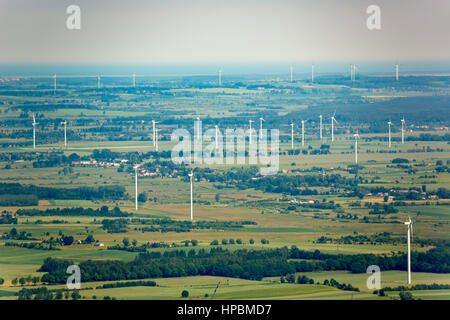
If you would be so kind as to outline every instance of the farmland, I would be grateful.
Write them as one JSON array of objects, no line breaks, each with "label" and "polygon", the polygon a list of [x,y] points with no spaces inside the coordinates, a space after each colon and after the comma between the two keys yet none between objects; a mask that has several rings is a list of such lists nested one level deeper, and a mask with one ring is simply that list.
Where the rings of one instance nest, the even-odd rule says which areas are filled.
[{"label": "farmland", "polygon": [[[44,287],[50,290],[65,288],[60,282],[42,281],[42,276],[53,271],[38,271],[48,258],[82,264],[92,260],[103,267],[114,261],[122,263],[140,263],[146,254],[160,254],[164,266],[164,255],[177,254],[187,266],[206,256],[216,249],[217,260],[253,253],[271,254],[279,249],[296,247],[307,252],[317,252],[331,257],[309,258],[276,257],[279,263],[297,277],[304,275],[314,280],[310,284],[282,283],[281,278],[291,273],[268,276],[274,270],[264,270],[256,276],[252,271],[233,269],[236,276],[222,276],[213,262],[211,267],[216,273],[195,269],[190,276],[178,275],[171,269],[168,277],[140,277],[82,282],[81,299],[181,299],[182,290],[189,290],[189,299],[209,299],[219,283],[214,299],[399,299],[399,291],[388,291],[385,296],[376,295],[366,286],[368,265],[331,267],[328,260],[364,254],[406,262],[406,228],[404,223],[410,217],[415,219],[412,249],[415,258],[440,253],[448,262],[450,234],[450,153],[448,127],[448,77],[421,77],[395,82],[391,79],[367,76],[355,84],[337,75],[333,80],[318,78],[313,90],[308,79],[291,82],[232,80],[219,87],[211,77],[174,79],[149,78],[134,88],[112,78],[101,88],[80,86],[63,79],[54,93],[41,78],[23,78],[13,82],[4,82],[0,88],[0,278],[5,280],[0,287],[0,299],[17,299],[19,290]],[[171,152],[178,143],[171,136],[176,129],[185,129],[193,138],[196,116],[203,120],[204,147],[215,141],[206,135],[206,130],[247,129],[253,120],[253,138],[258,139],[259,117],[265,118],[264,129],[279,129],[279,160],[276,175],[260,175],[261,163],[249,163],[248,153],[244,164],[173,163]],[[450,284],[450,276],[444,262],[431,268],[414,259],[412,284]],[[406,268],[401,264],[381,272],[382,287],[406,285]],[[97,288],[104,284],[137,279],[155,280],[157,286]],[[450,299],[449,289],[411,291],[414,297],[425,299]],[[190,221],[189,173],[193,170],[193,204],[194,222]],[[351,291],[324,284],[330,278],[360,290]],[[393,120],[392,147],[388,146],[386,129],[388,120]],[[154,144],[152,119],[158,122],[158,151]],[[36,116],[36,148],[32,139],[32,113]],[[330,118],[335,111],[337,121],[332,142]],[[355,161],[354,132],[359,132],[357,165]],[[406,119],[405,142],[401,142],[401,117]],[[301,139],[301,120],[307,120],[304,146]],[[319,138],[319,115],[323,115],[323,140]],[[61,123],[68,120],[66,147]],[[138,194],[135,194],[135,165],[138,169]],[[291,122],[295,123],[293,149],[291,145]],[[376,83],[377,95],[367,94],[367,90],[373,90]],[[312,271],[301,271],[303,261]],[[251,152],[247,135],[244,149]],[[427,104],[426,117],[419,112]],[[440,95],[430,96],[438,87]],[[35,283],[26,279],[38,277]],[[138,195],[138,210],[134,207]]]}]

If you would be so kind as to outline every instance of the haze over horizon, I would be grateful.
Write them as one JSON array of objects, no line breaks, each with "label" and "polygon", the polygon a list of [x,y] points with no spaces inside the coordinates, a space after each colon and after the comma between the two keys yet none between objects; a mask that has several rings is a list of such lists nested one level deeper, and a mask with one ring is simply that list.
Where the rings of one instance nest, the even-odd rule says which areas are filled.
[{"label": "haze over horizon", "polygon": [[[431,3],[419,0],[379,1],[354,0],[342,1],[323,0],[317,1],[272,0],[222,1],[197,0],[188,2],[176,0],[87,1],[52,1],[0,0],[0,42],[4,44],[0,54],[0,64],[82,64],[91,63],[114,64],[229,64],[250,63],[257,64],[269,62],[276,64],[301,62],[345,61],[448,61],[450,56],[450,44],[448,40],[450,3],[444,0]],[[381,7],[381,30],[371,31],[366,28],[366,7],[375,3]],[[76,3],[81,9],[81,30],[67,30],[66,25],[66,7]]]}]

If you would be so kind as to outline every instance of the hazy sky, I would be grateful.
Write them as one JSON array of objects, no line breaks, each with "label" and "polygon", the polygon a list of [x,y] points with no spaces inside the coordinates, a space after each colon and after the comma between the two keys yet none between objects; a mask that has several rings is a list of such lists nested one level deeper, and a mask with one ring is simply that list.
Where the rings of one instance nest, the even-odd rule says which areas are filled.
[{"label": "hazy sky", "polygon": [[[334,0],[177,0],[38,0],[0,0],[0,63],[68,63],[100,62],[109,63],[156,63],[161,62],[206,63],[255,62],[274,61],[283,62],[332,60],[427,60],[431,59],[450,60],[450,0]],[[366,9],[371,3],[381,6],[381,31],[369,31],[366,26]],[[81,30],[71,31],[66,28],[66,7],[74,3],[81,7]]]}]

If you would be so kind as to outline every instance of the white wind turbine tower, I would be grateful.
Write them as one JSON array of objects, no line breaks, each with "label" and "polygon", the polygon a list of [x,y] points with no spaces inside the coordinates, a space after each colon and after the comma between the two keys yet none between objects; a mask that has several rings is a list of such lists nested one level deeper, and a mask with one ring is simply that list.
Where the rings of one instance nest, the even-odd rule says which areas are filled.
[{"label": "white wind turbine tower", "polygon": [[353,65],[350,65],[351,69],[351,81],[355,81],[357,66],[355,64],[351,64]]},{"label": "white wind turbine tower", "polygon": [[192,172],[188,174],[190,178],[190,216],[191,222],[193,219],[193,171],[190,171]]},{"label": "white wind turbine tower", "polygon": [[399,67],[398,62],[395,66],[395,71],[396,81],[398,81],[399,77]]},{"label": "white wind turbine tower", "polygon": [[311,75],[311,81],[313,84],[314,80],[314,64],[312,64]]},{"label": "white wind turbine tower", "polygon": [[98,75],[97,78],[97,88],[99,89],[101,85],[100,80],[100,75]]},{"label": "white wind turbine tower", "polygon": [[135,168],[135,209],[137,212],[138,208],[138,165],[135,165],[134,170]]},{"label": "white wind turbine tower", "polygon": [[64,146],[67,146],[67,120],[65,120],[62,122],[60,123],[64,125]]},{"label": "white wind turbine tower", "polygon": [[199,140],[200,140],[200,119],[201,118],[197,117],[196,118],[197,124],[196,122],[197,128],[197,134],[196,139]]},{"label": "white wind turbine tower", "polygon": [[320,125],[320,131],[319,136],[320,134],[320,140],[322,140],[323,134],[322,136],[323,129],[322,120],[323,116],[321,114],[319,117],[320,123],[319,121]]},{"label": "white wind turbine tower", "polygon": [[156,147],[156,125],[155,127],[156,121],[154,120],[152,120],[153,132],[152,134],[153,138],[153,146]]},{"label": "white wind turbine tower", "polygon": [[304,146],[304,139],[305,129],[305,125],[304,127],[305,120],[301,120],[302,126],[302,146]]},{"label": "white wind turbine tower", "polygon": [[218,139],[219,129],[218,125],[215,125],[215,145],[216,151],[217,151],[219,147],[218,146]]},{"label": "white wind turbine tower", "polygon": [[388,145],[390,149],[391,147],[391,125],[392,123],[389,119],[388,126]]},{"label": "white wind turbine tower", "polygon": [[291,149],[294,149],[294,124],[293,122],[289,125],[291,125]]},{"label": "white wind turbine tower", "polygon": [[35,140],[36,134],[35,135],[36,131],[36,126],[37,124],[35,118],[35,113],[32,114],[33,118],[33,124],[32,122],[33,130],[33,149],[35,149],[36,145],[35,141],[36,139]]},{"label": "white wind turbine tower", "polygon": [[293,66],[291,63],[290,68],[290,82],[293,82]]},{"label": "white wind turbine tower", "polygon": [[253,143],[252,142],[252,122],[255,122],[251,120],[249,120],[249,144]]},{"label": "white wind turbine tower", "polygon": [[220,68],[218,71],[218,83],[220,87],[222,84],[222,71]]},{"label": "white wind turbine tower", "polygon": [[134,74],[133,72],[132,77],[133,88],[135,88],[135,83],[136,85],[135,78],[135,72]]},{"label": "white wind turbine tower", "polygon": [[356,134],[354,134],[355,142],[355,164],[359,163],[358,162],[358,141],[359,135],[357,130]]},{"label": "white wind turbine tower", "polygon": [[407,275],[407,283],[411,285],[411,239],[413,236],[413,224],[415,221],[415,217],[412,221],[410,217],[408,217],[408,221],[404,222],[404,223],[407,227]]},{"label": "white wind turbine tower", "polygon": [[262,122],[265,121],[261,116],[259,120],[260,120],[260,139],[264,138],[263,137]]},{"label": "white wind turbine tower", "polygon": [[332,142],[334,142],[334,123],[338,124],[336,123],[338,123],[335,118],[336,110],[335,111],[331,118],[331,130]]},{"label": "white wind turbine tower", "polygon": [[404,144],[404,139],[405,127],[405,123],[404,116],[401,120],[401,143]]}]

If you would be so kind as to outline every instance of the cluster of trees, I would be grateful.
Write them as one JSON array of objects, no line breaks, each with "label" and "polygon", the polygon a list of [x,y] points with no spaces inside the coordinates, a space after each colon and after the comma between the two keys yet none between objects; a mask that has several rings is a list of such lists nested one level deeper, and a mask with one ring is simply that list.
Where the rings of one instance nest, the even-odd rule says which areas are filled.
[{"label": "cluster of trees", "polygon": [[413,290],[411,291],[418,290],[439,290],[446,289],[444,290],[450,289],[450,285],[448,284],[440,284],[434,283],[432,284],[417,284],[410,287],[401,286],[395,287],[384,287],[383,290],[386,291],[402,291]]},{"label": "cluster of trees", "polygon": [[[307,272],[325,270],[347,270],[356,273],[365,273],[368,265],[378,265],[381,270],[406,270],[406,254],[401,252],[395,253],[390,256],[385,255],[363,254],[345,255],[321,253],[318,249],[313,252],[300,250],[294,246],[290,250],[290,258],[295,259],[318,260],[313,262],[305,261],[293,261],[298,272]],[[450,272],[450,247],[447,246],[431,249],[426,252],[411,252],[412,272],[423,272],[446,273]]]},{"label": "cluster of trees", "polygon": [[61,208],[41,210],[37,209],[20,209],[16,211],[17,215],[24,216],[82,216],[105,217],[128,217],[134,214],[126,212],[120,210],[117,206],[110,210],[107,206],[103,206],[98,209],[77,207],[69,208]]},{"label": "cluster of trees", "polygon": [[361,291],[359,289],[354,287],[350,284],[340,283],[336,280],[333,278],[329,279],[331,280],[325,279],[327,280],[324,280],[323,284],[326,285],[330,286],[335,287],[341,290],[351,291],[355,291],[357,292]]},{"label": "cluster of trees", "polygon": [[[22,185],[18,183],[0,183],[0,205],[6,205],[2,203],[7,201],[8,197],[18,202],[21,198],[34,203],[26,205],[37,205],[37,199],[68,199],[91,200],[118,200],[123,198],[125,194],[125,187],[117,185],[109,186],[90,187],[68,188],[58,188],[40,187],[32,185]],[[17,206],[21,206],[21,204],[17,204]],[[27,197],[31,198],[27,200]]]},{"label": "cluster of trees", "polygon": [[141,280],[143,281],[135,281],[121,282],[111,283],[105,284],[101,286],[98,286],[97,289],[101,289],[118,288],[124,287],[143,286],[157,286],[157,283],[154,281],[150,281],[152,280],[147,281]]},{"label": "cluster of trees", "polygon": [[21,243],[11,242],[7,242],[6,241],[5,246],[10,246],[24,248],[28,249],[47,250],[60,250],[59,248],[55,247],[51,244],[47,245],[43,243],[32,242],[28,243]]},{"label": "cluster of trees", "polygon": [[389,232],[384,232],[373,235],[358,235],[360,234],[342,236],[336,239],[324,236],[322,236],[315,241],[318,243],[328,243],[355,244],[364,244],[368,243],[372,244],[383,243],[397,243],[405,239],[401,238],[393,238]]},{"label": "cluster of trees", "polygon": [[[406,270],[406,255],[402,253],[394,254],[392,256],[367,254],[346,255],[340,254],[326,254],[319,251],[302,251],[294,246],[290,248],[282,248],[262,250],[249,250],[243,249],[232,251],[221,248],[211,248],[208,252],[204,249],[186,251],[182,250],[140,253],[133,261],[129,262],[112,260],[100,261],[85,261],[80,263],[80,267],[83,271],[82,276],[82,281],[98,281],[142,279],[147,278],[204,275],[233,277],[256,280],[260,280],[264,277],[277,276],[283,276],[297,272],[306,272],[328,270],[348,270],[355,273],[365,273],[368,265],[379,265],[381,270]],[[412,252],[412,264],[414,272],[450,273],[450,247],[430,249],[426,252]],[[47,258],[39,270],[47,273],[42,276],[42,281],[49,283],[65,283],[67,278],[66,269],[73,261]],[[301,261],[289,260],[291,259],[302,259]]]},{"label": "cluster of trees", "polygon": [[127,230],[128,220],[126,219],[121,218],[119,219],[106,219],[102,220],[102,229],[106,230],[109,233],[125,233]]},{"label": "cluster of trees", "polygon": [[394,204],[384,204],[374,203],[370,212],[369,210],[369,214],[375,214],[373,215],[380,214],[389,214],[396,213],[399,211],[392,205]]},{"label": "cluster of trees", "polygon": [[39,283],[40,279],[38,276],[33,276],[29,275],[25,277],[15,278],[11,280],[12,285],[15,286],[18,284],[22,285],[20,286],[32,284],[35,285],[38,283]]},{"label": "cluster of trees", "polygon": [[64,299],[68,300],[70,298],[73,300],[77,300],[81,298],[79,290],[66,290],[62,289],[54,290],[50,290],[46,287],[40,287],[38,288],[22,288],[18,293],[18,300],[60,300]]},{"label": "cluster of trees", "polygon": [[285,276],[281,276],[280,278],[280,282],[283,283],[289,283],[308,284],[314,284],[314,280],[304,275],[299,275],[296,280],[294,274],[288,274]]},{"label": "cluster of trees", "polygon": [[12,214],[7,212],[7,213],[0,214],[0,224],[17,224],[17,218],[12,215]]},{"label": "cluster of trees", "polygon": [[134,224],[150,225],[150,227],[145,227],[137,228],[135,229],[144,232],[189,232],[195,229],[206,229],[229,230],[242,228],[246,225],[256,225],[255,221],[198,221],[194,222],[190,221],[181,221],[173,220],[169,218],[159,219],[149,219],[135,218],[130,220]]},{"label": "cluster of trees", "polygon": [[24,231],[19,232],[16,228],[12,228],[10,231],[2,235],[4,239],[19,240],[37,240],[33,238],[30,236],[32,236],[31,233],[26,233],[28,232]]}]

